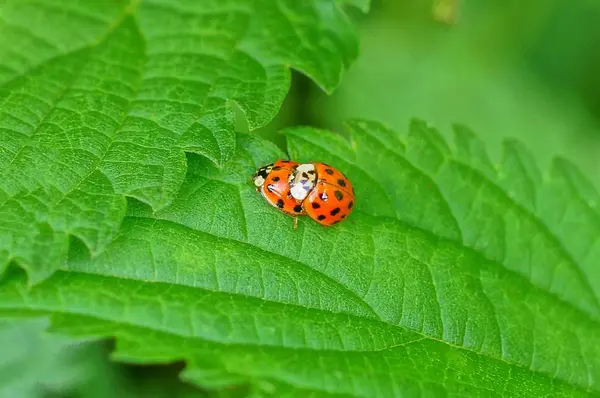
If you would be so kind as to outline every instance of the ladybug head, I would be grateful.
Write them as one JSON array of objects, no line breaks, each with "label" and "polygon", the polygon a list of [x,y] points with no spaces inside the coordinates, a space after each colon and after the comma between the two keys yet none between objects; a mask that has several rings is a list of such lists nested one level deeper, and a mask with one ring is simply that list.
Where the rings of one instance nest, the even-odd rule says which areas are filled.
[{"label": "ladybug head", "polygon": [[253,178],[253,182],[256,187],[261,187],[264,183],[268,175],[271,171],[273,167],[273,164],[269,164],[258,169],[254,175]]}]

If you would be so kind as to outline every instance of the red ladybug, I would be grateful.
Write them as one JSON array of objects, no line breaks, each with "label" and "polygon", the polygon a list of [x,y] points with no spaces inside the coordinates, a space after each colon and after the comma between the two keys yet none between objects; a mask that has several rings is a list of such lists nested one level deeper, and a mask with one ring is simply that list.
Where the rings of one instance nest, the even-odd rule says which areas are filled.
[{"label": "red ladybug", "polygon": [[324,163],[317,162],[298,165],[290,177],[290,187],[292,198],[301,201],[305,213],[320,224],[326,226],[334,225],[347,218],[352,211],[355,201],[353,188],[351,182],[338,170]]},{"label": "red ladybug", "polygon": [[287,214],[294,216],[304,213],[300,202],[291,196],[289,181],[291,175],[295,170],[298,163],[287,160],[279,160],[276,162],[265,166],[258,169],[252,178],[257,191],[259,191],[267,202]]},{"label": "red ladybug", "polygon": [[[348,217],[352,210],[355,202],[353,187],[349,180],[338,170],[321,162],[300,164],[294,162],[281,160],[259,169],[254,176],[254,183],[269,203],[292,216],[307,215],[320,224],[326,226],[334,225]],[[297,222],[297,217],[294,222],[294,228]]]}]

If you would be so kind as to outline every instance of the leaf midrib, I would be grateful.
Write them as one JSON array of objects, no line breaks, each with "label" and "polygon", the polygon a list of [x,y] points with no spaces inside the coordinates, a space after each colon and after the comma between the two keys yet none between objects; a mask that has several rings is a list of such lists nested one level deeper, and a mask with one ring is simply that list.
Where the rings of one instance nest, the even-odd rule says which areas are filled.
[{"label": "leaf midrib", "polygon": [[[69,80],[63,89],[56,95],[47,111],[40,120],[35,127],[32,135],[28,136],[29,141],[39,133],[40,128],[47,120],[68,92],[72,89],[74,84],[76,83],[90,61],[93,50],[103,44],[122,24],[125,20],[135,9],[131,9],[132,4],[139,5],[140,0],[130,0],[129,4],[124,9],[124,10],[115,20],[96,40],[86,46],[79,47],[65,53],[59,53],[52,57],[45,59],[41,62],[31,66],[21,74],[0,85],[0,87],[4,87],[17,80],[25,78],[34,71],[51,62],[82,51],[87,51],[86,58],[79,66],[76,73],[69,76]],[[65,192],[61,200],[74,190],[90,175],[97,170],[101,160],[94,164],[90,172],[86,177],[81,179],[69,192]],[[0,171],[5,170],[13,164],[23,150],[27,148],[27,145],[23,145],[14,155],[10,162],[3,168]],[[127,108],[123,115],[120,122],[115,128],[115,136],[128,114],[127,110],[131,107],[133,100],[128,100]],[[140,86],[141,78],[133,91],[132,97],[135,98]],[[108,151],[108,147],[100,158],[103,159]],[[114,140],[110,140],[112,145]]]},{"label": "leaf midrib", "polygon": [[[440,342],[452,347],[467,351],[494,360],[500,361],[508,365],[514,366],[543,375],[551,379],[559,379],[571,385],[569,380],[564,379],[536,370],[528,368],[518,363],[509,361],[502,357],[497,357],[493,355],[476,351],[468,347],[460,346],[426,334],[419,330],[411,329],[383,320],[373,308],[361,298],[359,294],[351,290],[340,282],[300,261],[285,255],[274,253],[256,245],[236,239],[212,234],[212,233],[197,229],[191,227],[169,219],[161,218],[155,214],[155,218],[139,216],[132,217],[137,218],[172,223],[178,226],[213,237],[224,240],[248,245],[272,255],[280,256],[286,259],[300,264],[304,267],[309,269],[323,278],[334,281],[336,285],[344,288],[344,290],[356,297],[373,311],[377,316],[376,321],[400,329],[409,331],[420,335],[427,339]],[[488,260],[489,263],[501,268],[505,271],[515,275],[518,278],[527,282],[532,288],[542,293],[550,296],[559,302],[567,304],[575,312],[595,325],[600,329],[600,322],[587,316],[583,311],[558,297],[534,285],[526,278],[522,275],[506,268],[494,261]],[[363,213],[371,217],[383,220],[388,220],[399,224],[403,226],[417,230],[429,236],[436,241],[446,242],[465,251],[476,252],[475,250],[461,245],[454,240],[442,238],[433,234],[429,231],[420,229],[402,221],[394,218],[379,216],[375,217],[367,213]],[[235,184],[215,179],[204,177],[211,180],[237,187],[240,191],[245,186],[242,184]],[[369,319],[356,314],[346,312],[342,312],[342,314],[362,319]],[[414,258],[409,251],[406,252],[413,260],[421,262],[421,260]],[[318,308],[312,308],[313,310],[326,311],[335,314],[335,312]],[[266,301],[281,304],[289,305],[291,304],[262,299]],[[311,308],[311,307],[298,306],[302,308]],[[360,213],[360,210],[355,210],[355,213]],[[584,388],[583,386],[575,385],[579,388]],[[588,389],[592,388],[591,384]]]},{"label": "leaf midrib", "polygon": [[[452,162],[461,167],[465,168],[477,176],[478,180],[488,182],[502,199],[512,204],[538,225],[541,231],[543,231],[547,238],[555,244],[560,249],[560,253],[567,259],[572,268],[579,277],[579,280],[587,290],[594,302],[595,307],[599,314],[589,314],[591,318],[598,320],[600,312],[600,302],[596,294],[592,288],[587,277],[582,269],[562,242],[551,230],[549,226],[544,222],[534,213],[533,213],[508,196],[502,188],[494,181],[489,180],[477,170],[466,164],[455,159],[445,158],[445,162]],[[556,293],[548,291],[549,294],[556,295]],[[487,258],[484,254],[479,252],[482,256]],[[569,304],[573,307],[576,307],[571,303]]]},{"label": "leaf midrib", "polygon": [[[468,252],[475,253],[489,263],[518,278],[527,282],[533,289],[550,296],[554,299],[563,304],[568,306],[581,317],[586,319],[600,328],[600,320],[590,317],[588,313],[577,307],[553,293],[533,284],[528,278],[520,273],[505,267],[496,261],[488,258],[478,251],[455,240],[439,236],[430,231],[411,224],[403,220],[392,217],[375,215],[357,209],[352,212],[357,214],[361,213],[373,218],[385,221],[396,223],[403,227],[415,230],[429,237],[433,241],[447,243],[458,249],[461,253]],[[300,264],[304,267],[313,271],[342,287],[370,308],[377,316],[379,320],[394,326],[399,326],[392,323],[387,322],[381,319],[375,310],[367,303],[362,298],[358,293],[352,291],[340,282],[328,276],[297,259],[281,254],[273,252],[249,242],[225,236],[217,235],[211,232],[195,228],[169,218],[161,217],[159,213],[154,213],[154,218],[141,216],[133,216],[129,215],[125,218],[138,218],[156,221],[157,220],[172,223],[178,226],[197,232],[203,233],[216,238],[248,245],[265,252]],[[232,186],[237,188],[240,197],[245,184],[237,183],[237,184],[205,176],[202,176],[204,179]],[[423,263],[421,259],[415,257],[408,251],[405,252],[415,261]],[[302,241],[304,239],[305,233],[303,229]],[[246,214],[244,211],[244,221],[246,218]]]},{"label": "leaf midrib", "polygon": [[[467,169],[482,181],[492,186],[503,200],[510,203],[527,216],[546,233],[547,238],[555,242],[560,249],[561,254],[565,256],[594,301],[598,314],[591,314],[584,311],[570,302],[563,299],[554,292],[545,290],[541,287],[534,284],[524,275],[508,268],[494,259],[489,258],[486,254],[470,246],[465,246],[465,243],[456,239],[444,238],[436,235],[431,231],[409,223],[399,218],[393,218],[407,226],[418,229],[437,239],[446,239],[460,246],[475,252],[491,263],[496,264],[506,271],[525,279],[531,285],[553,296],[560,301],[567,304],[578,312],[585,314],[587,318],[593,319],[595,323],[600,323],[600,302],[584,274],[584,272],[578,265],[559,239],[551,231],[548,226],[535,215],[508,196],[495,181],[490,180],[473,167],[458,160],[447,156],[440,152],[444,162],[439,166],[438,170],[446,163],[452,162]],[[436,187],[440,198],[444,200],[444,204],[462,236],[460,225],[450,206],[449,202],[439,189],[437,182],[433,179],[429,173],[418,167],[397,151],[388,148],[388,151],[413,168],[417,172],[429,181]],[[304,135],[294,134],[294,138],[301,139],[331,154],[330,149],[317,142],[307,139]],[[337,156],[369,176],[368,171],[362,168],[355,160],[351,160],[341,154]],[[371,177],[388,196],[389,194],[383,185]],[[345,141],[343,143],[355,153],[354,148]],[[382,145],[378,138],[373,135],[368,135]],[[366,213],[374,217],[380,218],[384,216]]]},{"label": "leaf midrib", "polygon": [[[383,322],[375,310],[356,293],[344,285],[340,282],[325,274],[296,259],[271,251],[248,242],[232,238],[216,235],[206,231],[195,229],[175,221],[155,215],[155,218],[140,216],[128,216],[125,218],[132,218],[154,222],[158,221],[172,224],[187,229],[196,233],[201,233],[214,238],[249,246],[262,251],[274,257],[278,257],[286,260],[285,264],[292,268],[296,265],[300,265],[302,268],[324,280],[328,284],[345,293],[354,302],[358,302],[364,306],[373,316],[372,320]],[[346,315],[353,316],[359,316],[356,314],[340,312]],[[280,302],[280,304],[291,305],[297,305],[295,304]],[[324,309],[314,308],[312,309],[324,311]],[[191,287],[195,288],[195,286],[183,285]],[[312,308],[310,307],[305,307],[299,306],[303,308]],[[294,264],[289,264],[291,262]]]},{"label": "leaf midrib", "polygon": [[[486,183],[490,185],[502,200],[511,204],[528,217],[541,229],[549,240],[556,244],[560,249],[561,254],[567,259],[572,268],[579,277],[579,280],[588,291],[594,302],[597,314],[587,314],[596,321],[600,321],[600,301],[585,275],[585,273],[559,238],[555,235],[547,224],[536,214],[528,209],[520,203],[509,196],[497,182],[486,177],[481,171],[466,163],[454,157],[451,157],[442,151],[438,151],[442,157],[444,162],[438,166],[437,173],[441,169],[443,164],[453,163],[467,170],[478,178],[482,187]],[[429,177],[436,186],[439,186],[432,178],[429,173],[415,165],[412,166],[424,176]],[[457,219],[452,212],[449,202],[442,192],[438,189],[440,196],[445,202],[451,213],[454,219]],[[582,311],[573,304],[560,298],[555,292],[548,291],[548,293],[567,303],[572,307]],[[488,260],[496,263],[497,261],[489,258],[483,253],[474,248],[470,248]],[[403,156],[392,149],[396,156],[402,157]],[[537,198],[538,193],[537,189],[533,190]],[[450,153],[455,154],[455,150],[450,149]],[[530,281],[525,275],[521,275],[527,280]],[[528,173],[526,178],[531,179]],[[493,169],[497,174],[497,168]],[[529,281],[532,286],[536,285]],[[464,245],[464,242],[457,243]],[[460,231],[460,223],[458,227]]]},{"label": "leaf midrib", "polygon": [[[25,78],[43,65],[64,57],[81,51],[94,49],[106,41],[106,40],[114,31],[120,27],[127,17],[134,15],[138,7],[142,0],[129,0],[128,4],[123,9],[122,13],[115,17],[112,23],[108,24],[104,31],[86,45],[75,47],[65,52],[59,52],[55,55],[51,56],[31,65],[21,73],[14,76],[8,80],[0,84],[0,88],[4,87],[17,80]],[[34,35],[32,31],[26,31],[37,39],[46,42],[44,39]],[[44,2],[42,7],[52,8],[52,4],[48,2]],[[13,26],[25,30],[24,26],[12,25],[3,20],[6,25]],[[81,14],[80,16],[93,19],[90,14]],[[100,19],[94,19],[103,23],[107,21]],[[54,45],[47,43],[51,47],[57,48]],[[64,9],[58,9],[57,11],[64,11]],[[73,11],[71,8],[69,11]]]},{"label": "leaf midrib", "polygon": [[[549,380],[559,380],[580,391],[587,392],[600,392],[589,385],[587,388],[578,384],[573,384],[568,380],[550,375],[544,372],[528,368],[520,364],[486,354],[427,335],[419,331],[410,329],[378,319],[373,319],[353,314],[339,313],[324,309],[307,307],[289,303],[284,303],[257,297],[251,298],[267,302],[274,305],[280,305],[312,310],[327,313],[347,316],[361,322],[388,325],[394,328],[412,333],[421,337],[380,349],[362,350],[323,348],[286,346],[271,344],[232,343],[178,332],[141,323],[137,323],[122,319],[112,319],[108,317],[102,317],[96,314],[89,314],[84,311],[65,309],[46,308],[42,305],[38,305],[8,306],[8,308],[19,309],[23,308],[33,311],[43,311],[49,314],[74,315],[83,316],[115,324],[120,324],[153,332],[157,331],[182,338],[190,338],[220,344],[225,344],[230,347],[232,346],[258,348],[276,348],[295,351],[330,352],[359,353],[366,353],[381,352],[427,340],[447,345],[453,349],[462,350],[495,361],[539,375]],[[66,270],[57,272],[57,274],[79,275],[92,275],[97,277],[129,280],[135,282],[159,285],[178,286],[201,290],[207,292],[248,299],[248,296],[236,293],[220,291],[180,284],[172,283],[145,281],[125,276],[119,276],[80,271]],[[107,335],[118,337],[118,331]],[[462,383],[479,389],[484,387],[476,386],[466,383]],[[23,296],[23,302],[26,303],[27,298]],[[185,355],[181,354],[181,358],[185,359]],[[38,317],[40,312],[34,312]],[[23,294],[19,289],[19,294]]]}]

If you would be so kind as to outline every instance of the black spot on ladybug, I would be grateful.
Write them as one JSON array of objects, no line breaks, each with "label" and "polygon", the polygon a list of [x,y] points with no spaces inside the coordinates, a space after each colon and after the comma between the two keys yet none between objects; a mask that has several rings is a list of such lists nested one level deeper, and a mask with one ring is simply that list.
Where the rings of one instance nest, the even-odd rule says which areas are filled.
[{"label": "black spot on ladybug", "polygon": [[338,183],[341,187],[345,187],[346,186],[346,182],[342,179],[338,179]]},{"label": "black spot on ladybug", "polygon": [[330,175],[333,175],[334,173],[334,171],[332,169],[328,168],[324,170],[326,171],[325,172]]},{"label": "black spot on ladybug", "polygon": [[278,208],[282,209],[284,206],[284,201],[281,199],[279,199],[276,204]]},{"label": "black spot on ladybug", "polygon": [[342,219],[346,218],[346,215],[345,214],[341,216]]},{"label": "black spot on ladybug", "polygon": [[340,208],[338,207],[337,207],[331,211],[330,214],[331,216],[335,216],[336,215],[340,212]]},{"label": "black spot on ladybug", "polygon": [[291,191],[288,191],[287,194],[288,197],[292,196],[291,195]]},{"label": "black spot on ladybug", "polygon": [[315,202],[314,201],[311,205],[313,209],[317,209],[321,207],[319,203]]},{"label": "black spot on ladybug", "polygon": [[341,191],[336,190],[335,193],[336,198],[340,201],[343,199],[343,195]]},{"label": "black spot on ladybug", "polygon": [[348,209],[352,209],[354,203],[352,202],[354,201],[351,201],[348,206]]},{"label": "black spot on ladybug", "polygon": [[321,221],[327,218],[326,217],[325,215],[324,215],[320,215],[316,218]]},{"label": "black spot on ladybug", "polygon": [[298,213],[302,212],[302,206],[300,205],[296,205],[293,210]]},{"label": "black spot on ladybug", "polygon": [[281,179],[277,176],[276,176],[271,179],[275,182],[279,181]]},{"label": "black spot on ladybug", "polygon": [[273,170],[279,170],[282,168],[280,166],[276,166],[271,169]]},{"label": "black spot on ladybug", "polygon": [[274,193],[275,191],[275,186],[272,184],[271,184],[267,185],[267,187],[268,191]]}]

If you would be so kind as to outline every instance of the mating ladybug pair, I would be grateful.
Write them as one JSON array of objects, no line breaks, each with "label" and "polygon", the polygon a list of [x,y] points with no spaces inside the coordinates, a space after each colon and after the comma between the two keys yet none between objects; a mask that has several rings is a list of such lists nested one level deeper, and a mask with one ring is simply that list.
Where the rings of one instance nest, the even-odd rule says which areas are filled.
[{"label": "mating ladybug pair", "polygon": [[351,212],[354,205],[354,191],[351,183],[340,171],[324,163],[306,163],[302,164],[286,160],[279,160],[276,162],[259,168],[253,176],[253,181],[257,191],[261,193],[268,203],[294,218],[294,228],[297,226],[297,215],[307,215],[321,225],[330,226],[338,223],[346,218]]}]

